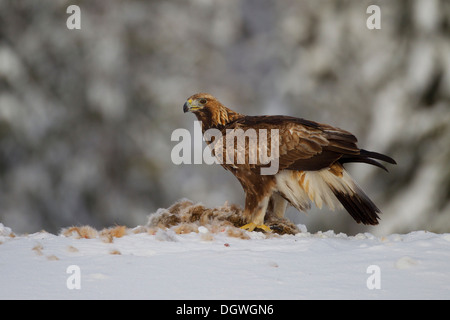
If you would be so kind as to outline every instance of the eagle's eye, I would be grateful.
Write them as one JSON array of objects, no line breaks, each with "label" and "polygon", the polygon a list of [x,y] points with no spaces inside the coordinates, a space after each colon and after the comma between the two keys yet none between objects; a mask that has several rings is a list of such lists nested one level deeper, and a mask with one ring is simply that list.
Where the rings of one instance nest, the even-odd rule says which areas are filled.
[{"label": "eagle's eye", "polygon": [[206,104],[207,100],[203,98],[199,100],[199,103],[203,105]]}]

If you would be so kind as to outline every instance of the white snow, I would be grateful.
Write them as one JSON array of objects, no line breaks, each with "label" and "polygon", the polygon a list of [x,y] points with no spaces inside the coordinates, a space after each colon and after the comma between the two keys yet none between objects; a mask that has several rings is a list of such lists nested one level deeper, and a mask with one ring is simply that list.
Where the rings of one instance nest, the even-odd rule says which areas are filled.
[{"label": "white snow", "polygon": [[[303,232],[296,235],[270,236],[257,232],[248,232],[250,239],[242,239],[230,236],[224,231],[214,233],[204,227],[199,227],[198,233],[178,234],[172,229],[159,229],[154,235],[147,232],[136,233],[140,227],[128,229],[126,234],[109,242],[100,236],[87,239],[41,232],[27,235],[14,235],[10,229],[0,224],[0,299],[257,299],[450,299],[450,234],[437,234],[420,230],[405,235],[395,234],[385,237],[376,237],[368,233],[349,236],[330,231],[313,234],[307,232],[305,226],[298,226]],[[70,289],[74,274],[74,267],[79,270],[79,289]],[[373,287],[378,280],[379,289]]]}]

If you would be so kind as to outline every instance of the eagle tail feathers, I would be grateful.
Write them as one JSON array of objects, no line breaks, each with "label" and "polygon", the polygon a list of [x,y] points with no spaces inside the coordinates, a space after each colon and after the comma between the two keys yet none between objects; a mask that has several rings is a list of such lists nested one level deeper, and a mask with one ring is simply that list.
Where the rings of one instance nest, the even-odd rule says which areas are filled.
[{"label": "eagle tail feathers", "polygon": [[347,194],[335,191],[335,196],[340,202],[357,223],[362,223],[366,225],[377,225],[379,217],[378,214],[380,211],[377,207],[360,188],[357,188],[357,192],[353,194]]},{"label": "eagle tail feathers", "polygon": [[284,171],[276,175],[277,187],[277,191],[296,208],[300,211],[304,211],[310,208],[310,202],[313,202],[319,208],[326,204],[331,210],[344,207],[356,222],[371,225],[377,225],[380,211],[376,206],[350,176],[340,164],[334,164],[333,166],[317,171]]},{"label": "eagle tail feathers", "polygon": [[378,220],[379,218],[378,213],[382,213],[378,208],[350,176],[341,165],[335,164],[331,168],[320,171],[322,177],[335,197],[353,218],[358,223],[362,223],[368,225],[374,225],[378,224]]}]

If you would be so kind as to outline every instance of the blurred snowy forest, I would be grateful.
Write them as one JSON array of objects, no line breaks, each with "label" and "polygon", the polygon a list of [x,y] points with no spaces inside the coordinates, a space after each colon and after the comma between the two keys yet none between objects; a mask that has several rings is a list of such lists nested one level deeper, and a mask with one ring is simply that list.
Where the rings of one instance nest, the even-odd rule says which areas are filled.
[{"label": "blurred snowy forest", "polygon": [[[421,229],[437,232],[450,232],[450,0],[333,0],[229,0],[225,1],[187,0],[124,1],[110,0],[69,1],[55,0],[0,0],[0,222],[18,232],[57,231],[66,226],[89,224],[95,227],[106,227],[116,224],[132,226],[146,224],[147,215],[184,197],[209,206],[221,205],[226,201],[243,206],[244,196],[238,181],[221,167],[202,164],[177,166],[171,162],[171,132],[178,127],[193,131],[194,115],[181,112],[185,99],[196,92],[210,92],[230,108],[245,114],[285,114],[331,124],[353,132],[359,139],[359,147],[388,154],[398,161],[398,166],[389,166],[390,173],[361,163],[348,166],[353,176],[383,212],[381,225],[367,229],[356,224],[347,213],[314,209],[306,215],[289,208],[289,217],[297,223],[306,224],[310,232],[330,229],[351,234],[367,230],[375,234],[400,233]],[[73,3],[81,8],[81,30],[68,30],[66,8]],[[366,25],[368,6],[374,4],[381,8],[381,29],[369,30]]]}]

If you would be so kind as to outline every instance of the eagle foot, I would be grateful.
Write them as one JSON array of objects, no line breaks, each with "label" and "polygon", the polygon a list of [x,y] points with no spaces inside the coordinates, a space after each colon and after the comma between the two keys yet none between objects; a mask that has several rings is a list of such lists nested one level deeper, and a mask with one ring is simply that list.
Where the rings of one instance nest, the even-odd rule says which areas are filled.
[{"label": "eagle foot", "polygon": [[269,227],[263,224],[259,225],[257,225],[254,223],[249,223],[239,228],[246,230],[250,231],[250,232],[256,229],[260,229],[268,233],[271,233],[272,231]]}]

